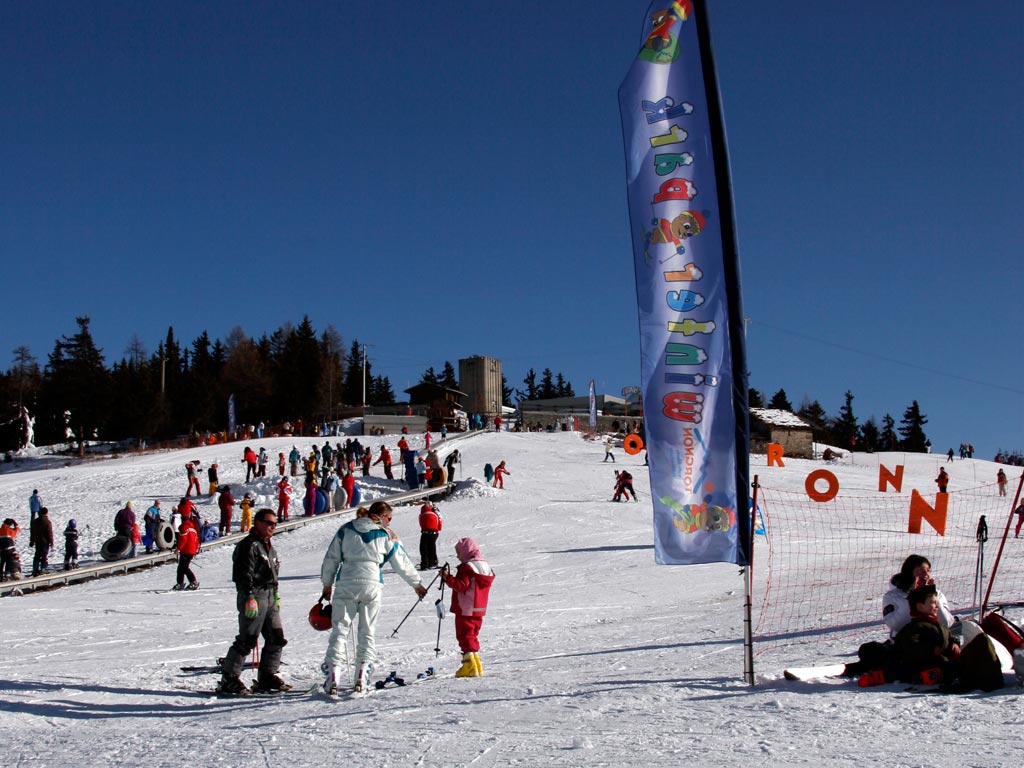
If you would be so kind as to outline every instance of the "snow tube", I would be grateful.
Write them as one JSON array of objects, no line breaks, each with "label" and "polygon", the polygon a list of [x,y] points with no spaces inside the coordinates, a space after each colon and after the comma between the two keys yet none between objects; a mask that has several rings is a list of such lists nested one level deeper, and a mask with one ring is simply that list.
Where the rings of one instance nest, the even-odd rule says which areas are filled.
[{"label": "snow tube", "polygon": [[128,555],[132,547],[132,543],[129,537],[118,534],[105,541],[101,548],[100,555],[103,560],[108,561],[115,561],[123,559]]},{"label": "snow tube", "polygon": [[637,455],[643,450],[644,444],[639,435],[635,434],[630,434],[624,439],[623,444],[624,451],[629,455]]},{"label": "snow tube", "polygon": [[175,539],[175,535],[172,527],[168,522],[163,522],[159,524],[157,531],[156,543],[157,549],[162,551],[173,548]]},{"label": "snow tube", "polygon": [[340,485],[335,491],[333,495],[333,504],[332,509],[342,509],[346,507],[347,497],[345,490]]},{"label": "snow tube", "polygon": [[317,488],[313,514],[318,515],[322,514],[326,511],[329,511],[329,501],[327,492],[323,489]]},{"label": "snow tube", "polygon": [[220,538],[218,530],[211,525],[209,526],[204,526],[201,537],[202,543],[214,541]]},{"label": "snow tube", "polygon": [[349,501],[349,507],[358,507],[360,503],[361,499],[361,493],[358,483],[353,486],[352,498]]}]

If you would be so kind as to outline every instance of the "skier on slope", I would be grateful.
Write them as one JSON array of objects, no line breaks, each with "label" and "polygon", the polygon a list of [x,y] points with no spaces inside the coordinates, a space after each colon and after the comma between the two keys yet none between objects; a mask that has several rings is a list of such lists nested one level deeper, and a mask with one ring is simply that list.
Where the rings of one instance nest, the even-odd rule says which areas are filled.
[{"label": "skier on slope", "polygon": [[201,532],[199,524],[192,514],[192,505],[180,505],[179,510],[182,520],[177,539],[177,570],[174,591],[181,591],[186,589],[185,581],[187,577],[189,590],[198,590],[199,582],[190,567],[191,562],[199,551],[201,543]]},{"label": "skier on slope", "polygon": [[332,696],[341,688],[349,664],[346,641],[352,622],[358,617],[359,622],[353,688],[357,692],[365,691],[375,658],[375,624],[380,609],[383,590],[383,567],[387,562],[414,590],[421,600],[427,593],[414,566],[402,545],[388,528],[393,511],[386,502],[378,501],[372,504],[365,516],[360,516],[340,527],[329,545],[321,567],[322,601],[332,601],[332,628],[322,668],[325,674],[323,691]]},{"label": "skier on slope", "polygon": [[270,509],[261,509],[256,513],[254,527],[245,538],[236,545],[233,555],[232,578],[236,586],[239,632],[222,662],[222,676],[218,692],[228,695],[248,695],[250,691],[240,678],[241,671],[261,636],[264,642],[260,659],[256,690],[266,692],[286,691],[291,687],[278,676],[282,651],[286,642],[280,616],[280,599],[278,593],[279,558],[271,542],[277,523],[276,514]]},{"label": "skier on slope", "polygon": [[494,572],[483,558],[476,542],[471,538],[462,538],[455,545],[456,554],[460,562],[455,575],[450,574],[446,564],[442,570],[442,576],[452,592],[451,612],[455,618],[456,636],[463,654],[462,666],[456,672],[456,677],[479,677],[483,675],[483,667],[479,655],[480,646],[478,636],[486,611],[490,589],[495,577]]},{"label": "skier on slope", "polygon": [[627,471],[615,472],[616,478],[613,501],[619,502],[624,494],[626,501],[629,501],[631,496],[633,501],[637,501],[636,493],[633,487],[632,482],[633,476]]}]

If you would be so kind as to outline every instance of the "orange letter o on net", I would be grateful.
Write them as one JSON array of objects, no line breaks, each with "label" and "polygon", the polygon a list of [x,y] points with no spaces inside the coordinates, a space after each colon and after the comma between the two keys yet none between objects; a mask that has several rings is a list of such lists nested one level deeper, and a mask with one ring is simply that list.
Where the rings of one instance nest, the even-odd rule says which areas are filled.
[{"label": "orange letter o on net", "polygon": [[638,434],[630,434],[624,439],[623,444],[624,451],[629,455],[636,455],[645,448],[643,441]]},{"label": "orange letter o on net", "polygon": [[[819,469],[811,472],[807,477],[805,483],[805,490],[807,494],[813,501],[820,502],[825,502],[833,500],[839,491],[839,482],[835,475],[830,471],[823,469]],[[825,480],[828,484],[828,489],[824,492],[820,492],[816,490],[815,485],[818,480]]]}]

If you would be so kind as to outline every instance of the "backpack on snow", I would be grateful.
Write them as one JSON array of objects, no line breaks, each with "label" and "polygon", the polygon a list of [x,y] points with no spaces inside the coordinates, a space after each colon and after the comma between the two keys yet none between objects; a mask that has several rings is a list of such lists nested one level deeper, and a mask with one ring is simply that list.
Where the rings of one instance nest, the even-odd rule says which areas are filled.
[{"label": "backpack on snow", "polygon": [[1011,654],[1018,648],[1024,648],[1024,630],[1000,614],[990,611],[981,622],[982,629],[1006,647]]}]

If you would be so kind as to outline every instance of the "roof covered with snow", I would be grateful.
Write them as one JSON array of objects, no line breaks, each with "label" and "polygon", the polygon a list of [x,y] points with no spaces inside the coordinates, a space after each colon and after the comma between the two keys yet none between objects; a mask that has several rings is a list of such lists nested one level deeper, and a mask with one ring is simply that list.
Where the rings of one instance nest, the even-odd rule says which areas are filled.
[{"label": "roof covered with snow", "polygon": [[789,411],[781,409],[759,408],[749,408],[750,415],[771,426],[811,429],[811,426]]}]

